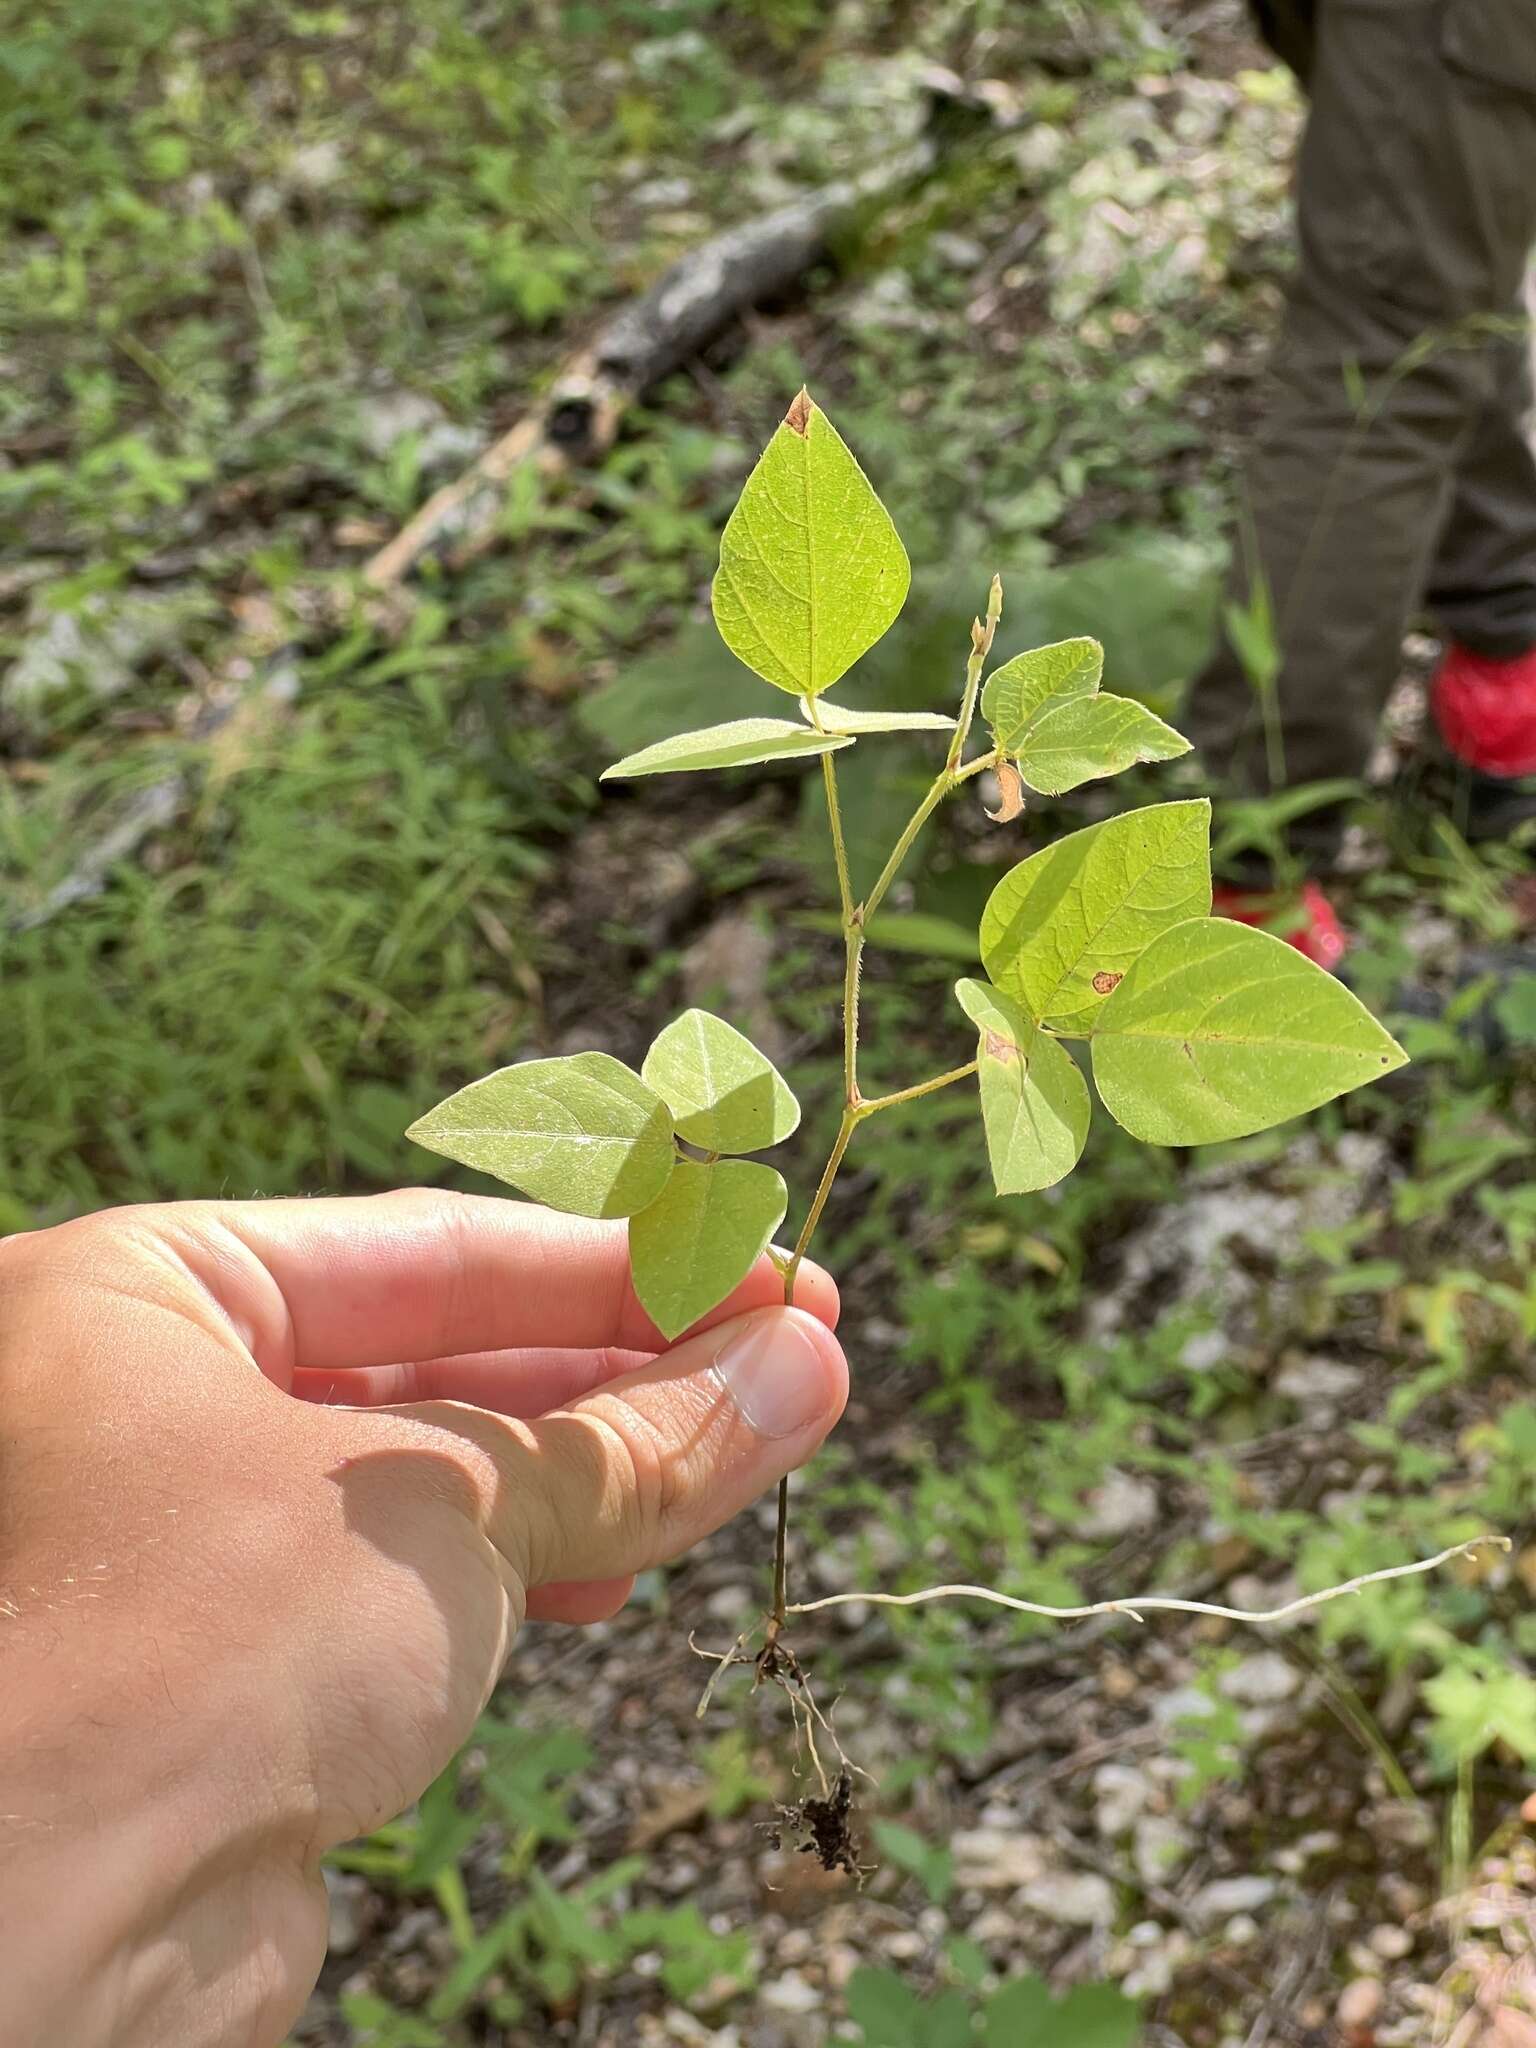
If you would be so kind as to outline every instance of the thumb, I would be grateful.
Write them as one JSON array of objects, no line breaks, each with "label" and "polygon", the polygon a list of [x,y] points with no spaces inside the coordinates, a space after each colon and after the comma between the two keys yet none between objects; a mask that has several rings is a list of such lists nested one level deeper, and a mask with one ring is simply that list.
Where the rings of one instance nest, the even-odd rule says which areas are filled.
[{"label": "thumb", "polygon": [[643,1370],[610,1383],[577,1404],[520,1426],[526,1452],[502,1478],[491,1534],[529,1588],[562,1581],[616,1579],[679,1555],[811,1456],[840,1417],[847,1395],[847,1363],[832,1331],[806,1311],[779,1306],[745,1315],[680,1343]]}]

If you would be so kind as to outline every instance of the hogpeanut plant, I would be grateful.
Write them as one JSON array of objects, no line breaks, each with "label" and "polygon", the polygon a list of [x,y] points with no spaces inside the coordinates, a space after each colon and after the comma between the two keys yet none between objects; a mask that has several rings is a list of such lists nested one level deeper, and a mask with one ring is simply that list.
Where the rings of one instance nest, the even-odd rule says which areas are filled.
[{"label": "hogpeanut plant", "polygon": [[[1048,1189],[1075,1169],[1087,1142],[1093,1109],[1084,1056],[1102,1107],[1138,1140],[1175,1147],[1239,1138],[1303,1113],[1402,1064],[1404,1052],[1342,984],[1271,934],[1213,916],[1207,800],[1173,801],[1115,816],[1033,851],[1003,876],[986,905],[978,935],[987,977],[958,981],[955,1002],[975,1037],[973,1057],[914,1086],[871,1098],[860,1088],[859,971],[872,924],[922,826],[945,797],[990,770],[999,794],[992,816],[1006,830],[1032,791],[1050,795],[1189,751],[1187,741],[1139,703],[1103,692],[1101,646],[1082,637],[1024,653],[985,674],[1003,596],[997,578],[974,629],[958,714],[847,710],[826,694],[895,622],[910,586],[909,561],[890,517],[829,419],[802,390],[750,476],[723,533],[712,610],[723,641],[742,662],[793,701],[796,716],[747,718],[665,739],[609,767],[604,781],[820,758],[845,945],[842,1114],[831,1152],[782,1267],[787,1299],[843,1159],[863,1122],[941,1088],[974,1082],[990,1169],[1000,1196]],[[796,1130],[797,1099],[769,1059],[722,1018],[691,1008],[658,1034],[638,1073],[601,1051],[519,1062],[465,1087],[411,1126],[413,1139],[563,1212],[627,1220],[635,1290],[660,1331],[672,1340],[723,1300],[773,1242],[789,1206],[781,1173],[758,1158]],[[942,763],[876,879],[861,892],[850,873],[839,811],[837,754],[889,732],[946,734]],[[778,1672],[787,1613],[783,1494],[773,1595],[759,1672]],[[969,751],[978,712],[987,737]]]}]

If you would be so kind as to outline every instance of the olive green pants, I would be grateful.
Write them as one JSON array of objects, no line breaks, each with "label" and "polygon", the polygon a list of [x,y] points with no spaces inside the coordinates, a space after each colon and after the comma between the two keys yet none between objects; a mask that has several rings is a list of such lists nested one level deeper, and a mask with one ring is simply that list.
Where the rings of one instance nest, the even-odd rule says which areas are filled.
[{"label": "olive green pants", "polygon": [[[1264,389],[1261,427],[1247,467],[1229,598],[1245,606],[1261,568],[1273,609],[1285,783],[1360,774],[1399,666],[1403,632],[1422,607],[1448,636],[1487,656],[1509,657],[1536,645],[1536,464],[1525,426],[1531,403],[1531,348],[1522,285],[1536,230],[1536,0],[1254,0],[1267,38],[1303,79],[1311,102],[1296,181],[1300,253]],[[1214,772],[1239,791],[1271,787],[1259,698],[1233,647],[1224,644],[1194,685],[1187,726]]]}]

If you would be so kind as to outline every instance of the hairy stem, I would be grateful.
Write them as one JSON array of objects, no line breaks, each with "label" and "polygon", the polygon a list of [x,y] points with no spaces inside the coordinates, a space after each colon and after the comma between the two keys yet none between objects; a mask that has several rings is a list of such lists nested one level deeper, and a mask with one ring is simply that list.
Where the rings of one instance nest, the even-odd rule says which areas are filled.
[{"label": "hairy stem", "polygon": [[[836,769],[831,753],[820,756],[839,893],[845,951],[843,1014],[844,1105],[837,1135],[784,1273],[786,1305],[792,1305],[799,1268],[819,1222],[853,1133],[865,1116],[933,1092],[976,1071],[976,1062],[867,1103],[861,1099],[857,1072],[860,974],[867,927],[928,817],[954,788],[994,763],[994,753],[960,765],[979,699],[982,676],[1002,609],[1002,581],[995,575],[990,587],[985,621],[975,619],[960,713],[944,765],[907,824],[867,899],[855,902],[842,823]],[[772,1649],[791,1611],[787,1601],[788,1476],[780,1481],[773,1573],[773,1602],[767,1625],[767,1647]],[[812,722],[820,726],[811,700]]]},{"label": "hairy stem", "polygon": [[859,1121],[870,1115],[928,1095],[969,1077],[977,1072],[979,1061],[974,1059],[966,1064],[904,1089],[883,1096],[861,1101],[856,1112]]}]

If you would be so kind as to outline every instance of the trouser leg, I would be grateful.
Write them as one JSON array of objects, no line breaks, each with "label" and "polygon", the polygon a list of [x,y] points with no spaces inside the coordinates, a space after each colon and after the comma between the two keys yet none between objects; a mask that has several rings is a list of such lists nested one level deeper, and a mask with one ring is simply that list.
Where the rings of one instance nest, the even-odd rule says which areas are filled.
[{"label": "trouser leg", "polygon": [[1305,85],[1310,75],[1315,45],[1317,0],[1252,0],[1252,9],[1260,34],[1278,57],[1292,69]]},{"label": "trouser leg", "polygon": [[[1312,104],[1297,177],[1300,256],[1265,391],[1265,419],[1243,479],[1251,548],[1238,548],[1229,595],[1246,605],[1261,571],[1271,597],[1281,662],[1277,686],[1287,783],[1360,773],[1397,668],[1403,631],[1426,586],[1435,542],[1450,519],[1459,472],[1498,393],[1501,357],[1479,326],[1513,304],[1536,223],[1536,7],[1528,0],[1320,0],[1311,77]],[[1187,725],[1215,771],[1250,793],[1269,787],[1261,708],[1234,649],[1224,645],[1195,684]]]},{"label": "trouser leg", "polygon": [[1433,557],[1426,602],[1446,637],[1494,660],[1510,659],[1536,647],[1536,457],[1532,445],[1532,355],[1527,313],[1523,304],[1510,313],[1514,333],[1489,341],[1493,360],[1493,396],[1481,412],[1457,471],[1449,515]]}]

